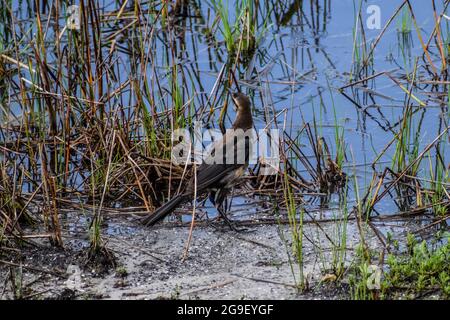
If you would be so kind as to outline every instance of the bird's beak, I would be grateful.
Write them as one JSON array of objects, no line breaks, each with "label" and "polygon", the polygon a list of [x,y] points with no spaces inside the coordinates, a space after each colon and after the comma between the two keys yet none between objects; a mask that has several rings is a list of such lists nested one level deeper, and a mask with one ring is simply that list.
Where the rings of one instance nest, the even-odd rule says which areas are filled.
[{"label": "bird's beak", "polygon": [[230,90],[229,90],[231,97],[233,101],[233,109],[236,113],[238,109],[238,104],[235,98],[234,97],[234,93]]}]

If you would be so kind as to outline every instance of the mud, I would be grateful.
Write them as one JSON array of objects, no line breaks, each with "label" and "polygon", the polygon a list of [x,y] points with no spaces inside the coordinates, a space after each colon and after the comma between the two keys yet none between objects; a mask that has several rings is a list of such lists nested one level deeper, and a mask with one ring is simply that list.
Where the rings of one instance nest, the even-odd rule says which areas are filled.
[{"label": "mud", "polygon": [[[72,227],[64,238],[65,249],[58,249],[50,246],[47,240],[43,241],[35,248],[24,248],[21,253],[10,252],[4,260],[23,267],[0,264],[0,293],[3,299],[13,298],[10,272],[15,275],[15,281],[22,289],[15,289],[23,298],[44,299],[188,299],[335,299],[349,298],[349,294],[342,285],[336,287],[332,284],[321,285],[331,262],[332,245],[324,234],[333,235],[334,223],[321,223],[320,230],[316,224],[307,224],[304,228],[305,240],[303,245],[304,273],[310,290],[301,292],[297,289],[295,279],[299,279],[299,268],[295,257],[287,254],[292,252],[290,241],[291,237],[288,225],[258,225],[241,232],[231,231],[223,225],[194,228],[187,256],[186,249],[189,233],[189,227],[179,227],[168,224],[152,228],[141,227],[133,218],[122,218],[107,219],[103,227],[103,239],[109,251],[115,258],[115,266],[106,271],[86,263],[86,252],[88,248],[87,235],[78,227]],[[347,251],[348,261],[352,258],[354,246],[360,241],[355,222],[348,222],[348,234],[355,235],[348,239]],[[366,237],[373,248],[379,245],[368,229]]]}]

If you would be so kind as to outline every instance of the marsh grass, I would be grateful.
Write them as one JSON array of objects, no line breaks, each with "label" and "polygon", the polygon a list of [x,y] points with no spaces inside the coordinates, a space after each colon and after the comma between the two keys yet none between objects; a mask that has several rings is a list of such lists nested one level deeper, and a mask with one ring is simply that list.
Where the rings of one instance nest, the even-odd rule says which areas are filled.
[{"label": "marsh grass", "polygon": [[[430,192],[425,193],[426,203],[432,204],[432,210],[438,217],[442,217],[448,214],[449,210],[449,203],[445,201],[448,197],[448,191],[447,191],[450,181],[450,177],[449,173],[450,169],[445,167],[445,158],[436,157],[433,168],[433,162],[429,153],[427,157],[428,158],[429,168],[428,173],[429,171],[429,188]],[[440,144],[441,148],[444,149],[446,144]],[[443,151],[440,155],[445,154]]]},{"label": "marsh grass", "polygon": [[272,12],[272,4],[266,1],[265,16],[260,19],[259,15],[261,12],[259,9],[260,3],[248,0],[234,1],[234,7],[230,5],[229,0],[213,0],[212,4],[220,19],[218,27],[224,40],[228,53],[229,59],[240,58],[246,66],[251,60],[270,25],[270,16]]},{"label": "marsh grass", "polygon": [[348,229],[347,229],[349,213],[348,202],[348,188],[349,190],[348,182],[346,182],[343,192],[339,199],[339,210],[337,210],[338,214],[334,214],[334,235],[335,243],[332,249],[332,261],[331,263],[333,272],[339,280],[343,276],[346,270],[347,254],[348,245],[347,241],[348,233]]},{"label": "marsh grass", "polygon": [[[217,110],[223,115],[222,125],[227,119],[228,89],[236,85],[234,72],[240,72],[241,62],[230,50],[229,60],[216,80],[213,90],[207,94],[203,90],[198,65],[182,63],[189,60],[183,32],[176,23],[186,24],[188,7],[184,1],[174,3],[167,1],[154,5],[136,3],[132,6],[121,6],[119,11],[103,11],[99,4],[88,1],[80,3],[80,29],[67,29],[56,23],[49,28],[46,15],[51,9],[48,3],[39,8],[28,7],[24,12],[31,20],[13,19],[10,1],[3,1],[1,27],[3,31],[0,63],[4,125],[1,130],[4,149],[2,154],[1,233],[2,241],[13,242],[19,238],[22,223],[34,223],[49,233],[49,241],[54,245],[63,246],[59,209],[69,202],[76,207],[80,201],[89,205],[90,224],[88,230],[92,253],[99,252],[105,243],[101,234],[104,212],[133,202],[141,206],[148,212],[179,190],[181,179],[187,179],[186,168],[171,164],[170,157],[172,146],[171,133],[175,129],[193,125],[196,119],[213,128]],[[251,56],[268,23],[267,19],[258,18],[259,7],[251,1],[236,2],[237,15],[232,25],[228,20],[224,2],[216,2],[215,18],[222,16],[223,31],[228,40],[228,45],[239,44],[234,49]],[[55,10],[64,11],[68,3],[58,3]],[[31,26],[36,33],[32,42],[27,31]],[[213,55],[219,55],[220,47],[213,47]],[[17,28],[10,28],[6,21],[13,21]],[[215,38],[217,31],[213,26],[210,31]],[[282,182],[275,180],[273,187]],[[195,49],[188,54],[197,55]]]},{"label": "marsh grass", "polygon": [[410,9],[406,6],[404,6],[401,11],[401,15],[398,17],[397,22],[397,29],[399,33],[404,34],[408,34],[412,32],[412,18]]},{"label": "marsh grass", "polygon": [[352,68],[349,75],[349,82],[361,79],[368,76],[373,73],[373,56],[370,54],[366,37],[364,26],[364,21],[362,13],[363,7],[363,1],[361,0],[358,3],[353,0],[354,19],[354,23],[352,32],[353,36],[352,61]]},{"label": "marsh grass", "polygon": [[[1,0],[0,13],[0,102],[2,123],[0,127],[0,246],[20,247],[33,243],[33,236],[43,234],[52,246],[65,246],[63,208],[81,212],[89,222],[86,230],[89,240],[88,258],[107,258],[111,254],[102,235],[104,221],[111,212],[125,212],[129,205],[146,215],[178,192],[189,175],[190,166],[176,166],[169,160],[173,144],[171,134],[175,128],[192,127],[196,120],[209,128],[226,128],[232,117],[228,90],[240,90],[251,95],[257,124],[282,130],[281,166],[274,176],[259,175],[261,164],[251,168],[246,181],[249,195],[255,194],[272,202],[280,224],[287,223],[290,232],[283,234],[296,284],[301,291],[309,286],[304,271],[305,217],[310,217],[308,209],[319,202],[322,209],[331,208],[333,196],[339,198],[337,210],[333,210],[331,236],[321,229],[321,222],[313,219],[318,239],[332,239],[331,256],[321,245],[317,250],[323,272],[332,271],[340,282],[350,272],[354,276],[351,285],[352,298],[379,298],[366,284],[373,255],[366,240],[369,226],[378,233],[382,246],[384,237],[371,220],[383,214],[386,202],[395,204],[400,216],[408,217],[412,210],[434,213],[430,225],[444,228],[449,214],[448,124],[450,99],[447,70],[449,31],[447,19],[435,8],[435,30],[426,40],[410,5],[406,1],[394,12],[373,42],[368,42],[364,22],[364,1],[354,1],[350,71],[340,73],[322,42],[331,8],[330,1],[238,1],[214,0],[209,3],[197,1],[177,1],[118,3],[105,8],[95,1],[80,1],[80,30],[68,30],[59,18],[71,2],[42,3],[39,7],[28,6],[17,16],[12,10],[12,0]],[[355,141],[342,116],[345,104],[337,101],[336,81],[349,81],[338,90],[355,108],[357,133],[365,136],[378,125],[386,137],[386,144],[375,148],[375,158],[364,163],[367,180],[362,182],[356,170],[358,158],[350,143]],[[374,53],[393,19],[397,19],[402,63],[398,63],[395,72],[375,64]],[[379,97],[385,97],[384,87],[375,86],[379,79],[390,80],[396,91],[404,93],[402,111],[389,118]],[[312,116],[295,118],[299,123],[278,116],[304,110],[295,93],[311,94]],[[355,260],[347,249],[350,218],[357,222],[360,241]],[[335,79],[322,78],[320,66],[313,61],[313,55],[321,55],[337,75]],[[425,112],[437,111],[436,128],[424,128]],[[424,146],[422,132],[437,138]],[[413,55],[414,43],[420,43],[420,60]],[[406,263],[390,259],[392,266],[399,268]],[[294,35],[285,43],[286,29]],[[15,288],[16,298],[25,296]],[[352,154],[352,164],[347,159],[349,150]],[[289,93],[290,108],[284,102]],[[262,44],[269,31],[268,43]],[[320,115],[313,109],[320,106]],[[285,128],[289,121],[293,128]]]},{"label": "marsh grass", "polygon": [[296,284],[300,291],[301,290],[305,289],[306,285],[304,273],[303,236],[303,229],[304,209],[302,208],[297,209],[297,205],[296,201],[294,197],[292,187],[290,186],[286,173],[285,176],[285,180],[284,195],[287,206],[287,211],[290,229],[291,239],[292,243],[291,248],[293,257],[296,261],[298,272],[296,277],[295,267],[291,264],[291,269],[296,280]]}]

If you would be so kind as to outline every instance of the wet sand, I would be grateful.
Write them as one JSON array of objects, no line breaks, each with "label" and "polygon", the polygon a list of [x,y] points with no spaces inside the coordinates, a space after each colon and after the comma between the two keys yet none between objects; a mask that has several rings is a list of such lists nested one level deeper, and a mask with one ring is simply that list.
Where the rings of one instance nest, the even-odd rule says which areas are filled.
[{"label": "wet sand", "polygon": [[[135,219],[122,217],[107,220],[103,226],[104,237],[107,247],[116,259],[116,266],[105,270],[100,266],[86,267],[87,236],[75,228],[65,239],[65,249],[56,249],[43,242],[41,247],[23,250],[22,261],[25,265],[57,273],[61,276],[23,268],[24,295],[35,298],[102,299],[321,299],[340,299],[350,297],[344,286],[321,285],[321,281],[327,273],[331,259],[331,244],[324,234],[333,235],[334,223],[322,223],[319,230],[315,224],[306,224],[304,228],[305,239],[303,245],[304,271],[310,290],[300,293],[295,286],[294,274],[298,278],[299,268],[293,256],[289,257],[287,252],[292,252],[290,243],[281,239],[291,239],[288,225],[258,225],[241,232],[231,231],[222,224],[205,227],[196,226],[193,231],[192,239],[187,257],[183,259],[190,228],[174,226],[167,223],[153,228],[146,228],[138,224]],[[360,241],[355,222],[349,222],[347,228],[351,236],[348,240],[347,261],[351,259],[355,245]],[[1,282],[6,286],[2,299],[11,298],[10,284],[6,281]],[[6,279],[9,269],[4,265],[0,265],[1,278]],[[373,246],[378,246],[377,242],[372,235],[369,242]],[[305,238],[312,240],[313,244]]]}]

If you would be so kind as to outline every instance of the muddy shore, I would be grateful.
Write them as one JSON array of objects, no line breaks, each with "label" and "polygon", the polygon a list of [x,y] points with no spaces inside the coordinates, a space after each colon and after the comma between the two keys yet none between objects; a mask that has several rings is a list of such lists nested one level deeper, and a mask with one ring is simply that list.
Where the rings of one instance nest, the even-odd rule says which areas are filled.
[{"label": "muddy shore", "polygon": [[[221,226],[198,226],[194,228],[187,256],[183,259],[189,235],[189,228],[167,224],[151,229],[140,226],[133,218],[112,218],[103,224],[106,246],[115,258],[115,267],[103,268],[102,263],[86,265],[87,235],[78,228],[74,228],[65,236],[65,249],[54,249],[45,239],[38,247],[25,249],[19,254],[10,253],[7,261],[22,266],[22,268],[4,264],[0,266],[2,300],[12,298],[10,272],[17,273],[21,268],[22,278],[22,294],[24,298],[83,299],[291,299],[344,299],[350,296],[344,285],[322,284],[330,260],[331,246],[323,233],[332,234],[333,223],[322,224],[319,233],[316,225],[310,224],[304,226],[305,237],[313,241],[304,241],[304,272],[310,289],[301,293],[296,288],[294,276],[298,279],[299,269],[294,257],[289,255],[291,244],[281,239],[291,239],[289,227],[285,225],[259,225],[238,233]],[[347,259],[350,261],[359,238],[355,223],[350,222],[347,226],[352,237],[348,241]],[[376,238],[369,235],[371,246],[377,246]]]}]

